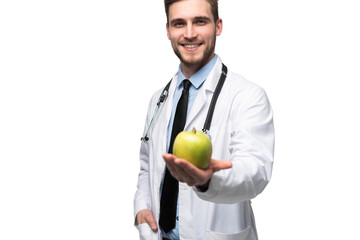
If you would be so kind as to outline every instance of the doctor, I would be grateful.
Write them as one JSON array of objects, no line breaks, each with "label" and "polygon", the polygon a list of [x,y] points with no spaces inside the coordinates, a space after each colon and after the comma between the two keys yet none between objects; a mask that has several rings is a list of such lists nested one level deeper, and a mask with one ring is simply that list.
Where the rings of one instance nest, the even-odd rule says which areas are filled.
[{"label": "doctor", "polygon": [[[157,91],[153,96],[149,105],[144,134],[147,132],[147,141],[141,142],[140,157],[140,170],[134,204],[135,224],[139,231],[140,239],[153,239],[220,240],[235,239],[239,240],[258,239],[250,200],[260,194],[270,180],[273,162],[274,140],[274,130],[271,106],[263,89],[257,85],[230,71],[225,71],[220,57],[214,53],[216,38],[221,34],[223,25],[222,19],[218,17],[218,0],[165,0],[165,8],[167,16],[166,30],[173,49],[180,60],[179,72],[174,76],[169,87],[167,98],[160,106],[154,118],[154,111],[164,90]],[[177,159],[171,152],[172,141],[175,129],[179,126],[180,112],[186,108],[183,114],[186,120],[182,129],[188,131],[194,127],[200,131],[203,127],[214,92],[222,75],[226,78],[215,106],[209,133],[213,146],[212,160],[208,169],[204,170],[199,169],[182,159]]]}]

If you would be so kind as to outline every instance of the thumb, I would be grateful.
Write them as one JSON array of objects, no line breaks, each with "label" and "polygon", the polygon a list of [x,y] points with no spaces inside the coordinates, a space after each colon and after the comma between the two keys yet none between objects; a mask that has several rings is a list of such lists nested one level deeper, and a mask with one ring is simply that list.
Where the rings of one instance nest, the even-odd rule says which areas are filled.
[{"label": "thumb", "polygon": [[212,164],[213,162],[212,167],[214,171],[218,171],[231,168],[232,166],[232,162],[228,160],[214,160],[213,159]]},{"label": "thumb", "polygon": [[148,224],[153,231],[157,231],[158,228],[153,214],[151,211],[151,213],[147,215],[146,219],[145,219]]}]

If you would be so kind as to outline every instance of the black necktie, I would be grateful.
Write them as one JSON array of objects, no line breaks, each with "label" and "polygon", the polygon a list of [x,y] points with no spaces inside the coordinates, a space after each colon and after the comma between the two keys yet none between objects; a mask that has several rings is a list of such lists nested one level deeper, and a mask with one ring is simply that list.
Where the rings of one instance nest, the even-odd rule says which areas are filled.
[{"label": "black necktie", "polygon": [[[160,216],[159,223],[162,229],[167,233],[175,227],[178,193],[178,181],[174,178],[171,175],[167,168],[166,169],[161,197],[160,206]],[[169,147],[169,153],[172,153],[173,144],[174,140],[178,133],[183,131],[186,121],[187,109],[188,103],[189,89],[191,84],[189,80],[185,79],[183,82],[184,87],[176,109],[170,142]]]}]

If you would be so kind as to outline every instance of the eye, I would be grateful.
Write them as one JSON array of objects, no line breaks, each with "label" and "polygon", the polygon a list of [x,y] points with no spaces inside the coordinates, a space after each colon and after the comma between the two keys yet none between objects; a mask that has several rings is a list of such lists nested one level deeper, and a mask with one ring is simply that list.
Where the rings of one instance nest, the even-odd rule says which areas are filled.
[{"label": "eye", "polygon": [[207,24],[207,20],[205,19],[200,18],[200,19],[195,20],[194,24],[200,25],[204,25]]},{"label": "eye", "polygon": [[181,21],[176,21],[178,22],[174,22],[172,25],[175,27],[181,27],[185,25],[185,23]]}]

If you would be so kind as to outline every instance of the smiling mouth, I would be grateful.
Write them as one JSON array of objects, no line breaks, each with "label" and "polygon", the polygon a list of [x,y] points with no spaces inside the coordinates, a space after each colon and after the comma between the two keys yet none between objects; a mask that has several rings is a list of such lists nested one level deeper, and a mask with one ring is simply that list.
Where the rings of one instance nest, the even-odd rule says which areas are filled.
[{"label": "smiling mouth", "polygon": [[182,46],[189,50],[193,50],[197,48],[201,45],[203,45],[201,43],[199,44],[182,44]]}]

